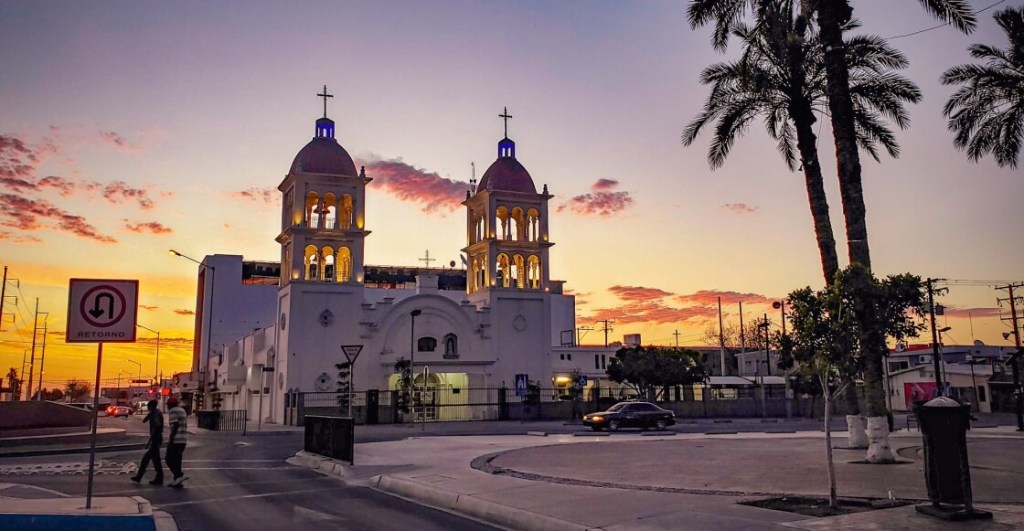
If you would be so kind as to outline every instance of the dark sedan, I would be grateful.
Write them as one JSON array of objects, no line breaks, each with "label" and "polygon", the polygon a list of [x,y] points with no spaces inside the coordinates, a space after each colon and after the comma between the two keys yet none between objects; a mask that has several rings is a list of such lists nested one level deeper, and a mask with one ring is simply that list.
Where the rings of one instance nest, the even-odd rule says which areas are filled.
[{"label": "dark sedan", "polygon": [[582,421],[584,425],[591,427],[595,432],[606,428],[613,432],[621,428],[631,427],[644,429],[651,428],[662,430],[675,424],[675,416],[673,412],[659,407],[654,404],[646,402],[620,402],[602,412],[597,412],[585,415]]}]

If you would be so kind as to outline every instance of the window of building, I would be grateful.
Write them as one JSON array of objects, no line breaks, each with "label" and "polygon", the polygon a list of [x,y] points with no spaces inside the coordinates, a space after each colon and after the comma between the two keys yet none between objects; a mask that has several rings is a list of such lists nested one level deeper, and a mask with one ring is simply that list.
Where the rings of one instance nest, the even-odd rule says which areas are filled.
[{"label": "window of building", "polygon": [[420,352],[431,352],[435,351],[437,344],[437,340],[432,337],[423,337],[418,340],[417,345],[417,350]]}]

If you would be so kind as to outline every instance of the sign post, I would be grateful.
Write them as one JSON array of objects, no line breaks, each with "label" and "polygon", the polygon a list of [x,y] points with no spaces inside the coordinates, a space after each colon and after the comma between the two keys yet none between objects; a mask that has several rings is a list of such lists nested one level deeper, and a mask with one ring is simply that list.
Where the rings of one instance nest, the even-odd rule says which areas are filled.
[{"label": "sign post", "polygon": [[93,411],[86,507],[90,510],[93,486],[102,357],[103,342],[136,342],[138,296],[138,280],[70,279],[69,290],[68,316],[65,341],[69,343],[97,343],[97,363],[93,403]]},{"label": "sign post", "polygon": [[364,345],[341,345],[342,351],[350,365],[349,370],[349,381],[348,414],[349,418],[352,418],[353,397],[354,385],[354,366],[356,359]]}]

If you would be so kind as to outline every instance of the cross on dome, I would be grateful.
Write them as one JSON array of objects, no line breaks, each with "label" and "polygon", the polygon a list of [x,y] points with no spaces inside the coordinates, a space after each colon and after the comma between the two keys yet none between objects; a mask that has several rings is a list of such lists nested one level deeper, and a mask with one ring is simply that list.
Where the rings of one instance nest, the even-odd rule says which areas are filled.
[{"label": "cross on dome", "polygon": [[430,262],[436,261],[436,259],[430,257],[429,250],[426,250],[424,258],[420,258],[419,261],[423,261],[425,264],[425,268],[430,268]]},{"label": "cross on dome", "polygon": [[327,93],[327,88],[324,84],[322,93],[319,93],[316,95],[324,100],[324,118],[327,118],[327,112],[326,114],[327,106],[327,99],[335,97],[332,95]]},{"label": "cross on dome", "polygon": [[506,105],[503,113],[498,116],[504,120],[504,137],[508,139],[508,120],[513,117],[508,114],[507,107]]}]

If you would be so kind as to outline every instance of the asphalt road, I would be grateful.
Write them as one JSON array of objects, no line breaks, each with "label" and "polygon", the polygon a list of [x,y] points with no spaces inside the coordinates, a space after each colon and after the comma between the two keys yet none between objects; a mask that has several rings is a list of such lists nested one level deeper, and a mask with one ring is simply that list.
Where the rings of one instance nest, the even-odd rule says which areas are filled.
[{"label": "asphalt road", "polygon": [[[151,469],[140,485],[129,481],[131,465],[139,462],[143,451],[98,454],[93,496],[143,496],[156,508],[171,513],[181,531],[230,530],[242,531],[287,529],[384,530],[482,530],[495,528],[485,524],[414,503],[363,487],[348,485],[340,479],[284,463],[302,447],[299,433],[250,436],[217,433],[206,436],[191,435],[182,466],[188,478],[184,490],[145,484],[154,475]],[[86,496],[88,454],[0,459],[0,481],[37,486],[76,496]],[[144,427],[139,416],[129,420],[104,418],[100,425],[127,428],[136,433],[135,425]],[[165,481],[171,478],[165,469]]]}]

